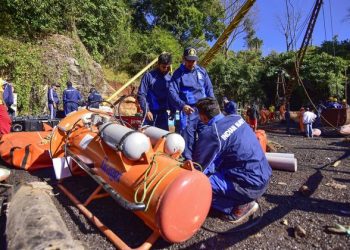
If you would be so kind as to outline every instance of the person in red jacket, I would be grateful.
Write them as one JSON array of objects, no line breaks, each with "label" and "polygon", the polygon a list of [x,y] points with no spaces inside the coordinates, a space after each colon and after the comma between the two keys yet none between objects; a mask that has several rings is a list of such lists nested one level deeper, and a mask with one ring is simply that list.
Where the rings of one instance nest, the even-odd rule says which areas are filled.
[{"label": "person in red jacket", "polygon": [[11,129],[11,120],[8,113],[7,106],[3,98],[4,89],[6,82],[4,81],[0,78],[0,86],[1,84],[0,91],[0,135],[9,133]]}]

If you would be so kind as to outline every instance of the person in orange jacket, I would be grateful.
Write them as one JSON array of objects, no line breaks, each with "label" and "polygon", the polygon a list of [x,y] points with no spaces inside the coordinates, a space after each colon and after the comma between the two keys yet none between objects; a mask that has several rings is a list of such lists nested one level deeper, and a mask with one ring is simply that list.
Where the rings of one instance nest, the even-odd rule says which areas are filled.
[{"label": "person in orange jacket", "polygon": [[280,120],[285,120],[285,117],[286,107],[285,103],[282,103],[279,109],[280,115]]}]

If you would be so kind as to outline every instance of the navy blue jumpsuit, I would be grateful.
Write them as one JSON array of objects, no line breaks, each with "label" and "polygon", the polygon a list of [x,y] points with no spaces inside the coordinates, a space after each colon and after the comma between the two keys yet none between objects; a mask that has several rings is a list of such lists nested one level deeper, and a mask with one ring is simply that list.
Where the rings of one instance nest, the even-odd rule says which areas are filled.
[{"label": "navy blue jumpsuit", "polygon": [[232,210],[239,206],[257,199],[263,195],[267,188],[272,172],[264,153],[256,136],[250,127],[240,115],[230,115],[226,116],[219,114],[209,121],[208,125],[200,135],[193,157],[193,161],[197,162],[204,168],[204,173],[208,176],[212,186],[213,194],[212,207],[226,214],[231,214]]},{"label": "navy blue jumpsuit", "polygon": [[205,69],[197,65],[195,66],[193,70],[188,70],[183,64],[174,72],[170,86],[170,97],[171,101],[177,110],[180,110],[180,132],[185,140],[185,149],[183,153],[183,157],[188,160],[192,160],[192,155],[195,145],[197,133],[200,133],[205,126],[199,119],[198,111],[195,107],[195,112],[187,116],[183,111],[184,105],[190,105],[193,109],[198,100],[207,97],[214,97],[213,87],[210,79]]},{"label": "navy blue jumpsuit", "polygon": [[98,109],[100,104],[102,101],[102,97],[98,91],[95,90],[91,92],[88,97],[89,108],[96,108]]},{"label": "navy blue jumpsuit", "polygon": [[50,119],[52,119],[56,118],[57,105],[59,104],[59,99],[57,93],[53,87],[50,87],[48,90],[48,107],[50,114]]},{"label": "navy blue jumpsuit", "polygon": [[232,114],[236,114],[237,112],[237,105],[234,101],[230,101],[224,105],[224,109],[225,113],[229,115]]},{"label": "navy blue jumpsuit", "polygon": [[79,103],[81,99],[81,95],[79,91],[73,87],[69,87],[65,89],[63,93],[63,99],[64,109],[65,115],[66,115],[74,111],[78,110]]},{"label": "navy blue jumpsuit", "polygon": [[168,115],[167,110],[171,108],[168,102],[168,91],[171,78],[169,74],[163,75],[158,69],[154,69],[144,75],[141,81],[138,91],[138,100],[140,104],[142,110],[145,115],[149,110],[153,115],[153,121],[145,120],[145,125],[151,125],[165,130],[169,130],[168,121]]}]

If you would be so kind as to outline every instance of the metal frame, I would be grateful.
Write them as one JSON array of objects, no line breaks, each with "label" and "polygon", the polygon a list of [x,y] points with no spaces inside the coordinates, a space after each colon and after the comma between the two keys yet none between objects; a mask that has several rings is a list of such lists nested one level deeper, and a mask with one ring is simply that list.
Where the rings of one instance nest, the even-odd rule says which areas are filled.
[{"label": "metal frame", "polygon": [[[89,175],[92,179],[96,181],[99,185],[84,202],[79,201],[75,195],[73,194],[64,186],[62,181],[57,185],[60,190],[66,195],[81,212],[85,216],[119,249],[133,249],[129,246],[116,234],[98,219],[87,207],[92,201],[110,196],[120,205],[127,210],[138,211],[145,209],[145,204],[141,203],[132,203],[126,200],[109,185],[99,176],[94,173],[92,168],[88,166],[70,151],[67,148],[67,156],[71,157],[78,167],[73,167],[71,171],[74,173],[81,169],[82,170]],[[150,249],[159,237],[160,235],[157,231],[153,231],[151,235],[147,238],[145,242],[138,247],[134,249],[138,249],[143,250]],[[102,189],[106,192],[101,193]]]}]

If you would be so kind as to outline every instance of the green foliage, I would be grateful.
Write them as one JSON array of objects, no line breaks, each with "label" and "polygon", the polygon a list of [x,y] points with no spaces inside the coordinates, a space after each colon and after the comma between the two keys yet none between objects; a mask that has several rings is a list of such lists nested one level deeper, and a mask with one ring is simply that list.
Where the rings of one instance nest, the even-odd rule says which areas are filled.
[{"label": "green foliage", "polygon": [[38,114],[42,112],[42,96],[45,96],[45,91],[42,86],[44,69],[41,62],[41,50],[36,46],[29,44],[25,44],[14,40],[6,39],[0,36],[0,71],[2,76],[4,76],[12,82],[16,93],[18,94],[17,106],[20,113],[25,114]]},{"label": "green foliage", "polygon": [[[300,68],[300,76],[313,102],[317,104],[319,101],[327,99],[329,95],[343,97],[344,95],[344,71],[348,64],[348,67],[350,62],[339,57],[334,57],[326,53],[320,53],[318,48],[310,48],[307,52]],[[294,52],[287,52],[279,54],[275,53],[269,55],[262,60],[265,68],[261,81],[264,91],[267,95],[269,100],[274,100],[276,93],[276,84],[278,73],[281,70],[285,72],[286,81],[291,80],[294,65],[296,56]],[[302,86],[296,86],[291,99],[291,106],[295,108],[300,108],[301,105],[310,103],[310,101],[306,95]]]},{"label": "green foliage", "polygon": [[13,37],[19,37],[22,39],[32,39],[49,33],[53,33],[62,30],[64,24],[61,17],[62,3],[60,0],[47,0],[43,1],[31,0],[2,0],[0,7],[1,20],[0,21],[0,33],[9,35]]},{"label": "green foliage", "polygon": [[224,13],[223,8],[219,0],[182,0],[172,1],[150,0],[145,0],[141,1],[132,1],[130,4],[133,9],[135,9],[134,16],[134,24],[140,31],[150,30],[157,26],[169,31],[182,43],[187,41],[192,38],[197,38],[204,34],[207,40],[211,40],[219,35],[224,26],[219,19],[222,18]]},{"label": "green foliage", "polygon": [[317,52],[319,53],[324,52],[330,55],[334,55],[335,54],[337,56],[347,60],[350,60],[350,41],[349,39],[341,41],[338,41],[337,37],[335,36],[332,41],[324,41],[321,45],[321,46],[317,48]]},{"label": "green foliage", "polygon": [[227,60],[221,55],[216,58],[209,68],[209,73],[214,85],[215,93],[218,98],[225,96],[236,100],[242,103],[250,102],[256,100],[261,100],[265,98],[264,94],[261,87],[260,80],[262,74],[263,66],[260,60],[261,54],[254,51],[242,51],[237,54],[232,56]]},{"label": "green foliage", "polygon": [[128,45],[132,43],[130,21],[130,13],[123,1],[109,0],[88,0],[80,8],[81,15],[76,18],[76,26],[79,37],[90,52],[97,61],[101,61],[104,59],[105,62],[114,66],[118,66],[122,59],[128,56],[129,52]]},{"label": "green foliage", "polygon": [[131,52],[131,59],[132,65],[128,61],[123,67],[133,74],[135,74],[149,63],[159,56],[159,54],[165,51],[171,53],[173,57],[173,62],[176,64],[181,61],[182,53],[182,49],[179,44],[170,32],[167,31],[160,28],[156,28],[151,31],[144,34],[134,34],[135,40],[138,41],[137,48],[135,45],[134,51]]}]

